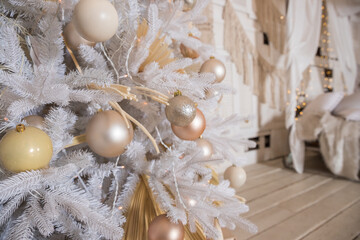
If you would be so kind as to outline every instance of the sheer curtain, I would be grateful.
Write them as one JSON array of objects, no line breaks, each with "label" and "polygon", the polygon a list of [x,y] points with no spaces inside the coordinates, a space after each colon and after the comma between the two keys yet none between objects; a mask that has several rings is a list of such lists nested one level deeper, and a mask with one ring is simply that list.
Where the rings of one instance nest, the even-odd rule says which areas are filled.
[{"label": "sheer curtain", "polygon": [[321,8],[322,4],[321,0],[313,1],[315,0],[290,0],[289,2],[287,16],[287,32],[285,49],[284,54],[280,59],[277,65],[280,68],[284,69],[287,73],[287,87],[288,99],[286,111],[286,127],[288,128],[293,125],[295,120],[296,94],[295,90],[302,78],[302,74],[314,58],[318,46],[321,27],[321,14],[322,10]]},{"label": "sheer curtain", "polygon": [[327,1],[327,6],[329,18],[329,28],[336,52],[343,77],[348,89],[348,93],[352,93],[354,90],[356,82],[357,68],[352,30],[350,19],[350,15],[355,14],[360,11],[360,1],[348,0],[344,1],[332,0]]}]

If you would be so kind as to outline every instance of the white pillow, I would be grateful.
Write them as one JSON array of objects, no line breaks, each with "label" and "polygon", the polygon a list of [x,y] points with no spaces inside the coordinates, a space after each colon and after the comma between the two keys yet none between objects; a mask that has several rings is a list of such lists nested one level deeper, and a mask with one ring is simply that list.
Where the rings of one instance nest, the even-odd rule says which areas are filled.
[{"label": "white pillow", "polygon": [[342,117],[347,120],[354,121],[360,121],[360,109],[347,109],[340,111],[335,115]]},{"label": "white pillow", "polygon": [[360,109],[360,92],[357,92],[350,95],[346,96],[345,96],[334,110],[333,114],[335,115],[339,115],[340,113],[341,112],[348,109]]},{"label": "white pillow", "polygon": [[344,93],[340,92],[333,92],[329,93],[325,93],[318,96],[307,105],[303,111],[304,115],[307,114],[311,114],[322,115],[326,112],[332,112],[344,97]]}]

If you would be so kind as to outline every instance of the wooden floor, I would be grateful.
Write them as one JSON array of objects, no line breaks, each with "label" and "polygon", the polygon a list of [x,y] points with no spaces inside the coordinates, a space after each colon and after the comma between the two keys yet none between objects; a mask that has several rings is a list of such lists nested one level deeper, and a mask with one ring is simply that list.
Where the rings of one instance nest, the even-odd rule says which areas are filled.
[{"label": "wooden floor", "polygon": [[224,231],[224,238],[234,236],[236,240],[246,239],[283,240],[301,239],[312,240],[338,240],[360,240],[360,183],[349,181],[344,179],[336,178],[329,174],[320,174],[317,172],[307,172],[303,174],[298,174],[292,171],[283,168],[280,159],[266,164],[256,164],[245,167],[248,176],[247,181],[238,195],[245,197],[251,210],[244,216],[258,226],[259,231],[255,236],[241,230],[233,232]]}]

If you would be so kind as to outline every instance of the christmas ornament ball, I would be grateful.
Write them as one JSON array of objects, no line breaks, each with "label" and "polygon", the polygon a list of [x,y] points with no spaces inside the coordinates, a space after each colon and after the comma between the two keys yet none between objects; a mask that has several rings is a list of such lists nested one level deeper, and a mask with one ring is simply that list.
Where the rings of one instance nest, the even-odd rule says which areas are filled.
[{"label": "christmas ornament ball", "polygon": [[183,56],[189,58],[195,59],[199,57],[200,56],[197,51],[184,45],[185,44],[180,44],[180,51]]},{"label": "christmas ornament ball", "polygon": [[196,109],[196,115],[194,119],[188,126],[182,127],[171,124],[172,131],[173,131],[176,136],[183,140],[195,140],[201,136],[204,131],[206,127],[206,120],[202,112],[198,109]]},{"label": "christmas ornament ball", "polygon": [[8,170],[12,172],[21,172],[31,170],[35,170],[48,167],[48,165],[52,157],[53,151],[52,141],[48,135],[43,131],[38,128],[30,126],[26,126],[19,124],[16,128],[11,130],[1,139],[0,144],[0,161],[3,167]]},{"label": "christmas ornament ball", "polygon": [[224,179],[228,180],[230,183],[230,187],[234,188],[235,190],[239,190],[241,186],[245,183],[246,179],[246,174],[245,170],[241,167],[231,166],[225,170],[224,175]]},{"label": "christmas ornament ball", "polygon": [[184,240],[184,228],[182,224],[183,223],[172,223],[167,217],[165,213],[154,218],[150,224],[148,230],[148,240]]},{"label": "christmas ornament ball", "polygon": [[89,41],[94,42],[101,42],[109,40],[112,36],[116,33],[118,25],[118,15],[116,10],[110,2],[106,0],[80,0],[75,7],[72,19],[72,21],[78,33],[84,38]]},{"label": "christmas ornament ball", "polygon": [[192,10],[196,4],[197,0],[184,0],[183,11],[186,12]]},{"label": "christmas ornament ball", "polygon": [[30,115],[28,116],[23,118],[29,126],[35,127],[40,129],[43,130],[45,122],[45,119],[43,117],[36,115]]},{"label": "christmas ornament ball", "polygon": [[132,141],[133,137],[133,129],[131,124],[129,124],[130,128],[127,127],[126,123],[121,114],[113,110],[108,110],[97,113],[89,122],[86,129],[86,140],[91,150],[101,156],[110,158],[118,156],[126,151],[126,146]]},{"label": "christmas ornament ball", "polygon": [[87,40],[80,36],[80,35],[75,28],[74,24],[71,22],[69,22],[65,27],[63,31],[63,35],[66,42],[66,43],[71,50],[76,51],[81,44],[87,45],[90,46],[94,46],[95,44],[96,43]]},{"label": "christmas ornament ball", "polygon": [[180,96],[176,96],[169,100],[169,104],[165,109],[166,116],[169,121],[174,125],[182,127],[188,126],[194,119],[196,115],[196,106],[194,102],[189,98],[188,97],[179,95]]},{"label": "christmas ornament ball", "polygon": [[195,141],[199,149],[200,147],[201,151],[200,155],[201,154],[200,158],[204,160],[209,160],[211,157],[213,153],[213,147],[211,143],[205,139],[201,138],[200,138]]},{"label": "christmas ornament ball", "polygon": [[222,81],[225,77],[226,73],[226,69],[224,64],[219,60],[214,58],[215,57],[211,57],[211,58],[203,63],[200,69],[200,72],[203,73],[207,72],[214,73],[216,77],[215,82],[218,83]]}]

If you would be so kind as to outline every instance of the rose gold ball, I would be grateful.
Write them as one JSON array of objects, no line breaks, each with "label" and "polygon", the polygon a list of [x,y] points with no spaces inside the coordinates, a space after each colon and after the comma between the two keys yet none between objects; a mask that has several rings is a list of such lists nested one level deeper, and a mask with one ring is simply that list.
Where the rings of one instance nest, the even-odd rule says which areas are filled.
[{"label": "rose gold ball", "polygon": [[80,36],[80,35],[75,28],[74,24],[71,22],[69,22],[65,27],[63,31],[63,35],[66,42],[66,43],[71,50],[76,51],[81,44],[82,44],[90,46],[94,46],[96,44],[93,42],[91,42],[87,40]]},{"label": "rose gold ball", "polygon": [[189,98],[185,96],[175,96],[169,100],[169,104],[165,109],[166,116],[169,121],[174,125],[184,127],[189,125],[194,119],[196,115],[196,107],[194,102]]},{"label": "rose gold ball", "polygon": [[184,228],[182,224],[183,223],[173,223],[166,217],[166,213],[158,216],[153,219],[149,226],[148,233],[148,240],[184,240]]},{"label": "rose gold ball", "polygon": [[212,144],[208,141],[204,139],[200,139],[200,138],[196,140],[196,143],[199,149],[201,150],[200,154],[201,154],[199,157],[204,160],[209,160],[211,157],[213,153],[213,148]]},{"label": "rose gold ball", "polygon": [[84,38],[92,42],[103,42],[108,40],[116,33],[118,26],[118,15],[116,10],[110,1],[104,0],[80,0],[75,7],[73,15],[72,21],[78,33]]},{"label": "rose gold ball", "polygon": [[218,83],[222,81],[225,77],[226,73],[226,69],[224,64],[219,60],[214,58],[210,58],[210,59],[204,62],[200,69],[200,72],[203,73],[207,72],[214,73],[216,77],[215,82]]},{"label": "rose gold ball", "polygon": [[42,131],[44,127],[44,123],[45,119],[43,117],[36,115],[30,115],[22,119],[26,121],[29,126],[35,127],[41,129]]},{"label": "rose gold ball", "polygon": [[206,120],[202,112],[198,109],[196,109],[196,115],[194,119],[188,126],[182,127],[171,124],[171,127],[175,135],[181,139],[186,140],[194,140],[200,137],[204,131],[206,127]]},{"label": "rose gold ball", "polygon": [[101,112],[97,113],[89,122],[86,129],[86,141],[91,149],[93,151],[99,155],[105,157],[114,157],[118,156],[124,152],[128,144],[132,141],[133,137],[133,129],[131,124],[129,124],[130,128],[128,129],[125,121],[122,116],[118,112],[111,110]]}]

